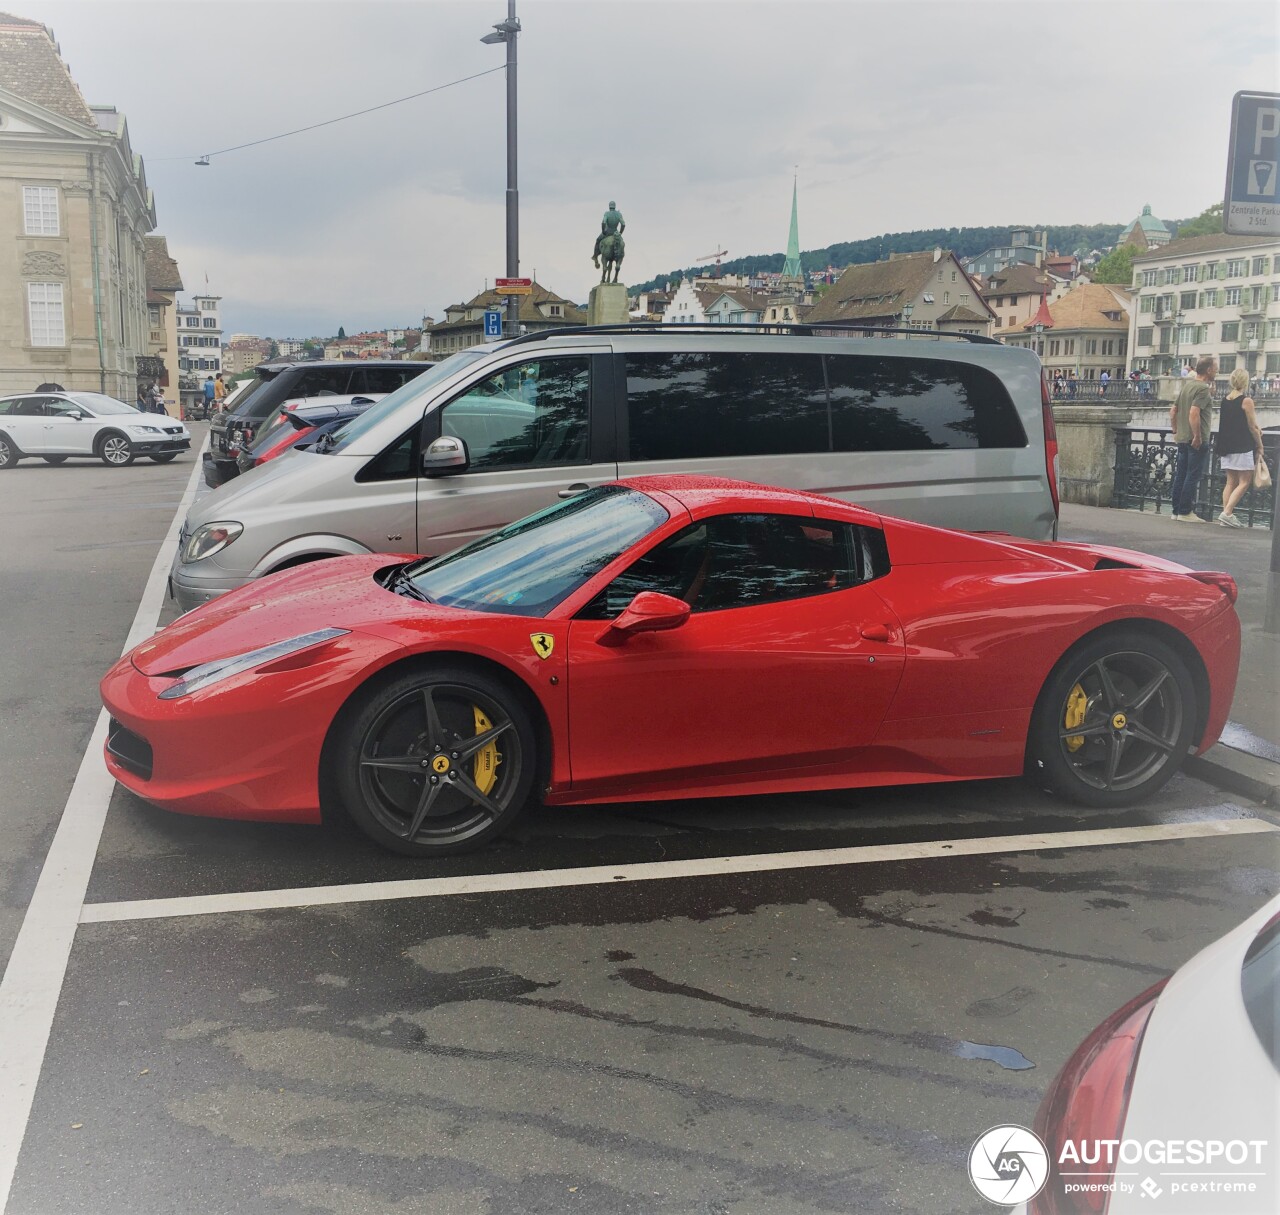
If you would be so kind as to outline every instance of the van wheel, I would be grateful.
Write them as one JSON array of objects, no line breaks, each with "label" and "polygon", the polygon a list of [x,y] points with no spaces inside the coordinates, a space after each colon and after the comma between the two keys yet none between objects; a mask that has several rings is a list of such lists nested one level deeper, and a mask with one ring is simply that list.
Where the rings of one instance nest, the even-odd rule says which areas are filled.
[{"label": "van wheel", "polygon": [[157,464],[166,464],[175,459],[178,453],[174,452],[154,454],[148,457]]},{"label": "van wheel", "polygon": [[418,857],[440,856],[477,849],[508,829],[528,801],[536,769],[534,729],[528,714],[507,686],[484,673],[445,664],[407,673],[354,701],[333,753],[337,791],[351,819],[375,842],[395,852]]},{"label": "van wheel", "polygon": [[51,465],[62,465],[69,457],[65,455],[48,455],[41,457],[45,462]]},{"label": "van wheel", "polygon": [[0,470],[11,468],[15,466],[21,457],[18,449],[6,434],[0,431]]},{"label": "van wheel", "polygon": [[1197,715],[1196,696],[1191,674],[1177,653],[1158,639],[1139,633],[1112,633],[1078,643],[1057,665],[1042,689],[1033,716],[1028,749],[1029,770],[1050,790],[1075,802],[1094,807],[1116,807],[1136,802],[1158,790],[1178,771],[1190,748]]},{"label": "van wheel", "polygon": [[104,464],[110,467],[124,467],[133,463],[135,458],[131,443],[126,436],[117,432],[110,432],[99,442],[98,453]]}]

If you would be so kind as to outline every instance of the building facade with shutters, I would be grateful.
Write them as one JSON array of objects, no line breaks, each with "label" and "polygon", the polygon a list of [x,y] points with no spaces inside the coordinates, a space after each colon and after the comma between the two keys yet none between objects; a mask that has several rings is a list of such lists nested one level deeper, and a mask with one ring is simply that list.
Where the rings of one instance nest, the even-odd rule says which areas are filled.
[{"label": "building facade with shutters", "polygon": [[1221,376],[1240,366],[1255,376],[1280,376],[1280,241],[1258,237],[1215,234],[1174,241],[1133,259],[1135,304],[1130,321],[1130,348],[1133,367],[1155,374],[1174,374],[1208,354],[1217,357]]},{"label": "building facade with shutters", "polygon": [[138,358],[148,359],[150,346],[145,237],[155,226],[154,206],[141,159],[132,151],[125,119],[112,107],[87,105],[46,26],[0,13],[0,392],[29,390],[44,382],[55,382],[70,390],[100,391],[131,402],[138,388]]}]

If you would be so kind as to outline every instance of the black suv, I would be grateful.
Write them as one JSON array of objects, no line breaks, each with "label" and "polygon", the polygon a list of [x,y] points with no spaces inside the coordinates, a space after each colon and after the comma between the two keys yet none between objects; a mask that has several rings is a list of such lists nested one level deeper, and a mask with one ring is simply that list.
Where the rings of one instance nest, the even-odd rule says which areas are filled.
[{"label": "black suv", "polygon": [[434,365],[428,360],[350,360],[344,361],[279,362],[260,364],[255,370],[258,379],[240,398],[232,412],[215,414],[210,429],[210,454],[214,468],[206,470],[206,480],[213,484],[219,484],[238,474],[237,457],[241,448],[251,442],[263,423],[273,417],[279,404],[294,398],[319,396],[323,394],[390,393]]}]

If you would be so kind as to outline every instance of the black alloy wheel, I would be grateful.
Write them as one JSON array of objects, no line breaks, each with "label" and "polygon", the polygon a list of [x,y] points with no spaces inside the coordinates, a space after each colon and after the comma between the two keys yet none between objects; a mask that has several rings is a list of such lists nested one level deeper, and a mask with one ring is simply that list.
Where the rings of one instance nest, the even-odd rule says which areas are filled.
[{"label": "black alloy wheel", "polygon": [[133,464],[135,457],[132,445],[127,437],[117,432],[109,432],[99,443],[98,454],[104,464],[110,467],[123,467]]},{"label": "black alloy wheel", "polygon": [[0,470],[11,468],[15,466],[20,458],[19,451],[7,434],[0,433]]},{"label": "black alloy wheel", "polygon": [[177,452],[171,452],[167,453],[158,453],[150,455],[151,460],[159,464],[167,464],[176,458]]},{"label": "black alloy wheel", "polygon": [[45,462],[51,465],[61,465],[68,459],[68,455],[48,455],[41,457]]},{"label": "black alloy wheel", "polygon": [[1080,643],[1062,659],[1044,686],[1034,713],[1028,751],[1031,771],[1052,791],[1079,803],[1096,807],[1116,807],[1136,802],[1156,791],[1177,772],[1192,745],[1197,716],[1195,685],[1184,661],[1169,645],[1142,633],[1114,633]]},{"label": "black alloy wheel", "polygon": [[337,741],[335,774],[340,797],[353,821],[379,845],[402,854],[421,857],[445,855],[475,849],[506,831],[527,803],[534,778],[536,739],[530,716],[518,696],[501,681],[482,672],[445,665],[403,675],[357,701]]}]

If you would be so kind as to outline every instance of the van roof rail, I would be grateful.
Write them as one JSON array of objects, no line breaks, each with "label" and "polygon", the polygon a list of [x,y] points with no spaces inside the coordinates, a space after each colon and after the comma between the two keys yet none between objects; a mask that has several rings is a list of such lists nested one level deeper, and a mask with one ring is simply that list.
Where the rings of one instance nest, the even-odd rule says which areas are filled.
[{"label": "van roof rail", "polygon": [[872,326],[850,321],[827,322],[763,323],[740,322],[726,323],[699,322],[682,324],[651,322],[553,327],[523,334],[507,340],[506,346],[542,341],[552,337],[598,334],[664,333],[674,337],[691,332],[727,334],[756,332],[792,336],[837,336],[851,334],[870,338],[893,334],[920,339],[954,339],[976,344],[1003,344],[997,339],[986,335],[970,333],[944,333],[926,330]]}]

